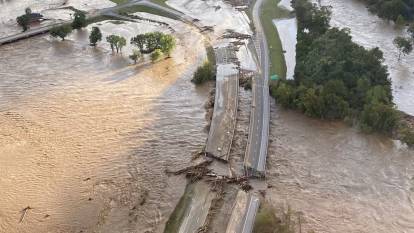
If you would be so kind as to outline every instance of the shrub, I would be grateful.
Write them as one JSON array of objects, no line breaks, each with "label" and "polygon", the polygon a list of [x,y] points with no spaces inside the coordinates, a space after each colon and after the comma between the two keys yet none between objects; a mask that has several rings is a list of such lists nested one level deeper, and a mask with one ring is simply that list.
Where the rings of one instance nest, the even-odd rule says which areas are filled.
[{"label": "shrub", "polygon": [[91,33],[89,37],[91,47],[92,46],[96,46],[97,42],[102,40],[102,34],[99,28],[97,27],[93,27]]},{"label": "shrub", "polygon": [[155,49],[157,50],[153,50],[155,51],[151,53],[151,61],[154,62],[158,61],[161,57],[163,54],[161,50],[159,49]]},{"label": "shrub", "polygon": [[80,11],[76,11],[74,14],[74,19],[71,26],[72,26],[73,29],[80,29],[86,26],[87,24],[86,17],[85,13],[84,13]]},{"label": "shrub", "polygon": [[50,31],[51,36],[54,37],[59,37],[63,40],[65,40],[65,37],[72,32],[72,28],[71,25],[63,25],[61,26],[53,27]]},{"label": "shrub", "polygon": [[197,84],[201,84],[207,81],[216,79],[215,78],[215,71],[214,67],[209,61],[205,61],[203,65],[199,67],[198,68],[194,74],[192,81],[193,83]]}]

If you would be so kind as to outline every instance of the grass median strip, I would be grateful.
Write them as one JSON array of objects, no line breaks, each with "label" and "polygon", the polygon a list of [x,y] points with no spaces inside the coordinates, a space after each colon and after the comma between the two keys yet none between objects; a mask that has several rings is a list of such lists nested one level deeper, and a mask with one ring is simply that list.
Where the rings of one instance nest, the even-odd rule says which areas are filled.
[{"label": "grass median strip", "polygon": [[273,22],[274,19],[285,18],[289,16],[289,12],[285,10],[281,9],[277,6],[280,0],[264,0],[263,5],[261,9],[260,16],[264,32],[267,39],[268,46],[270,59],[270,74],[277,74],[282,77],[286,77],[286,66],[283,54],[283,51],[280,39],[276,28]]},{"label": "grass median strip", "polygon": [[178,17],[172,14],[170,14],[167,12],[157,9],[146,6],[140,5],[134,5],[136,6],[132,6],[124,8],[118,10],[118,13],[123,14],[128,14],[138,12],[144,12],[148,13],[165,17],[175,19],[176,19],[177,21]]}]

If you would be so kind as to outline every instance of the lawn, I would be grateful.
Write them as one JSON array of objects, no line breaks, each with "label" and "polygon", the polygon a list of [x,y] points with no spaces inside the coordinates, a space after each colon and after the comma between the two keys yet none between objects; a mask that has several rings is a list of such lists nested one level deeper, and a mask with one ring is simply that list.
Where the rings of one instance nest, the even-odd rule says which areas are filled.
[{"label": "lawn", "polygon": [[120,9],[117,11],[121,14],[125,13],[128,14],[138,12],[146,12],[152,14],[161,16],[174,19],[179,19],[174,15],[170,14],[164,11],[156,9],[146,6],[135,5],[135,6],[128,7],[126,8]]},{"label": "lawn", "polygon": [[289,17],[289,12],[288,12],[277,7],[277,5],[280,0],[264,0],[260,16],[263,28],[266,36],[269,49],[270,61],[270,75],[277,74],[281,77],[286,77],[286,66],[284,58],[283,51],[280,39],[276,28],[272,21],[273,19],[284,18]]},{"label": "lawn", "polygon": [[128,2],[130,0],[110,0],[113,2],[117,4],[118,5],[123,4]]}]

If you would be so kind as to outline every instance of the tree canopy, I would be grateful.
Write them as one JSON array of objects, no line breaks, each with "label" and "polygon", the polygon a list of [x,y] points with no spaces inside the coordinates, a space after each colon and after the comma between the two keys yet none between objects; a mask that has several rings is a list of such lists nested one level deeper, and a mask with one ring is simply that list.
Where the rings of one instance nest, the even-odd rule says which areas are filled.
[{"label": "tree canopy", "polygon": [[89,37],[91,47],[92,46],[96,46],[97,42],[102,40],[102,34],[99,28],[100,27],[92,27],[92,29],[91,33]]},{"label": "tree canopy", "polygon": [[131,44],[132,44],[138,47],[141,53],[146,54],[147,54],[151,53],[157,49],[160,49],[163,53],[168,55],[169,56],[171,52],[175,47],[175,40],[173,36],[159,32],[149,32],[151,33],[140,34],[132,38],[131,39]]},{"label": "tree canopy", "polygon": [[76,11],[74,14],[74,19],[72,23],[72,28],[75,29],[80,29],[87,26],[86,15],[81,11]]},{"label": "tree canopy", "polygon": [[121,52],[122,54],[122,49],[126,44],[126,39],[124,37],[116,35],[111,35],[109,36],[106,37],[107,42],[111,45],[110,46],[113,53],[115,48],[117,53]]},{"label": "tree canopy", "polygon": [[51,36],[54,37],[58,37],[62,39],[63,40],[65,40],[65,37],[72,32],[72,28],[71,25],[63,25],[61,26],[53,27],[50,31]]},{"label": "tree canopy", "polygon": [[400,36],[399,36],[395,38],[393,42],[396,47],[397,47],[399,51],[398,60],[402,59],[401,58],[401,54],[407,55],[412,52],[413,48],[413,43],[411,39],[412,38],[407,38]]},{"label": "tree canopy", "polygon": [[330,10],[326,7],[319,7],[304,0],[295,0],[294,5],[296,9],[298,22],[297,64],[295,70],[294,80],[283,81],[271,87],[271,94],[276,97],[277,101],[285,107],[299,109],[308,116],[329,119],[353,119],[364,129],[368,131],[380,131],[390,133],[397,124],[397,116],[392,100],[391,83],[388,77],[387,68],[382,65],[383,53],[377,48],[367,50],[353,42],[347,29],[330,28],[328,23],[330,19]]},{"label": "tree canopy", "polygon": [[18,24],[18,25],[22,27],[23,31],[27,31],[29,28],[29,27],[31,20],[31,16],[32,12],[31,8],[26,8],[25,10],[25,14],[22,15],[17,17],[16,20]]}]

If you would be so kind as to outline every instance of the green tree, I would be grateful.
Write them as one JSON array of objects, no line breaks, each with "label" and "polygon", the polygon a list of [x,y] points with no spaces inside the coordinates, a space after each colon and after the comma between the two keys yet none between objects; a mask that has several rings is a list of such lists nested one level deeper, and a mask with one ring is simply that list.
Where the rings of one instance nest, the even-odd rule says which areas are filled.
[{"label": "green tree", "polygon": [[80,29],[86,26],[87,25],[86,18],[86,14],[81,11],[76,11],[74,15],[74,19],[72,23],[72,28],[75,29]]},{"label": "green tree", "polygon": [[140,34],[132,38],[131,39],[130,43],[138,47],[141,53],[144,53],[144,51],[146,44],[146,38],[145,34]]},{"label": "green tree", "polygon": [[161,49],[164,54],[167,54],[168,57],[170,57],[171,52],[175,47],[176,44],[175,39],[173,36],[169,35],[162,35],[161,39],[160,40],[160,45]]},{"label": "green tree", "polygon": [[215,71],[213,66],[209,61],[205,61],[202,66],[198,67],[198,68],[194,74],[192,79],[191,81],[197,85],[198,84],[200,84],[210,80],[214,80],[215,76]]},{"label": "green tree", "polygon": [[118,53],[118,49],[121,54],[122,54],[122,49],[125,45],[126,47],[126,40],[125,38],[121,36],[117,36],[117,41],[116,45],[117,51]]},{"label": "green tree", "polygon": [[122,49],[126,44],[126,39],[124,37],[115,35],[111,35],[106,37],[107,42],[110,44],[112,52],[114,52],[114,50],[115,48],[117,53],[121,52],[122,54]]},{"label": "green tree", "polygon": [[113,54],[115,48],[117,44],[117,36],[115,35],[110,35],[106,37],[106,41],[110,44],[110,46]]},{"label": "green tree", "polygon": [[92,27],[92,29],[91,33],[89,37],[90,45],[92,46],[96,46],[98,41],[101,41],[102,39],[102,34],[99,28],[100,27]]},{"label": "green tree", "polygon": [[369,132],[374,131],[378,131],[386,133],[390,133],[394,130],[398,123],[398,115],[396,111],[393,106],[382,103],[375,101],[366,104],[361,114],[360,120],[361,128],[364,130]]},{"label": "green tree", "polygon": [[407,55],[412,52],[413,48],[413,45],[411,40],[407,38],[400,36],[399,36],[395,38],[393,42],[394,44],[397,48],[399,52],[398,59],[399,60],[401,60],[401,54]]},{"label": "green tree", "polygon": [[28,30],[29,28],[30,20],[30,16],[25,14],[26,15],[22,15],[16,18],[16,20],[19,26],[21,26],[23,30],[23,32]]},{"label": "green tree", "polygon": [[66,36],[72,32],[72,28],[71,25],[61,25],[63,26],[59,26],[53,27],[50,31],[50,33],[52,37],[59,37],[64,41]]},{"label": "green tree", "polygon": [[154,50],[159,49],[165,54],[170,57],[171,52],[175,47],[175,39],[171,35],[167,35],[160,32],[152,32],[150,33],[140,34],[132,38],[131,39],[131,44],[132,44],[138,47],[141,53],[146,54],[152,53]]},{"label": "green tree", "polygon": [[136,64],[138,59],[141,57],[141,54],[139,50],[134,49],[131,55],[129,55],[129,58],[134,61],[134,64]]},{"label": "green tree", "polygon": [[16,18],[18,25],[22,27],[23,31],[27,31],[29,27],[30,24],[32,11],[29,7],[25,9],[25,14],[20,16]]},{"label": "green tree", "polygon": [[154,52],[151,53],[151,60],[153,63],[159,60],[163,54],[161,50],[159,49],[155,49]]},{"label": "green tree", "polygon": [[32,12],[31,8],[27,7],[26,9],[25,7],[25,14],[27,15],[31,15],[32,13]]}]

